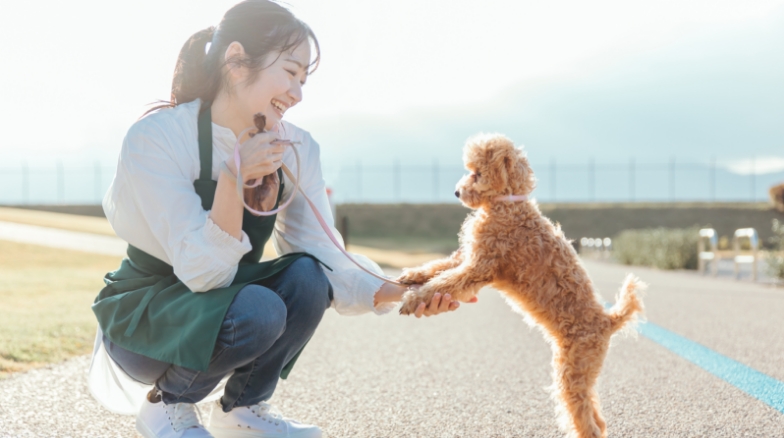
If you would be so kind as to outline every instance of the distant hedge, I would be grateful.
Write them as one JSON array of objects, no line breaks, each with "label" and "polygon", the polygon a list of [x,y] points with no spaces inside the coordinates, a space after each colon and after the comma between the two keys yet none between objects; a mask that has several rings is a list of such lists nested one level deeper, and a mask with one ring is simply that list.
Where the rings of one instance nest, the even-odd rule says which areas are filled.
[{"label": "distant hedge", "polygon": [[660,228],[636,230],[627,230],[620,233],[613,239],[613,257],[621,263],[628,265],[649,266],[665,269],[697,269],[698,263],[698,243],[699,227],[694,227],[683,229],[676,229]]},{"label": "distant hedge", "polygon": [[773,251],[770,252],[767,259],[767,272],[773,277],[781,281],[784,281],[784,223],[776,219],[773,219],[772,224],[772,230],[775,236],[770,240],[774,245],[774,249],[779,250],[779,252]]}]

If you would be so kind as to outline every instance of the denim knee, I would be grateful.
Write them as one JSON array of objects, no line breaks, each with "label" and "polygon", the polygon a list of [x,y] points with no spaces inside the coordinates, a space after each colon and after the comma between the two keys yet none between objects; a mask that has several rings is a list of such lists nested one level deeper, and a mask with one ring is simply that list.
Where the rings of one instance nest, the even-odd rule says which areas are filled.
[{"label": "denim knee", "polygon": [[252,284],[244,287],[236,296],[228,311],[221,332],[231,332],[231,346],[246,345],[252,350],[265,350],[282,335],[286,327],[287,311],[285,303],[276,293],[265,287]]},{"label": "denim knee", "polygon": [[288,289],[287,293],[295,295],[290,300],[289,310],[296,306],[298,312],[303,312],[311,316],[321,315],[330,306],[332,297],[332,288],[319,262],[310,257],[303,257],[295,261],[289,268],[290,271],[287,283]]}]

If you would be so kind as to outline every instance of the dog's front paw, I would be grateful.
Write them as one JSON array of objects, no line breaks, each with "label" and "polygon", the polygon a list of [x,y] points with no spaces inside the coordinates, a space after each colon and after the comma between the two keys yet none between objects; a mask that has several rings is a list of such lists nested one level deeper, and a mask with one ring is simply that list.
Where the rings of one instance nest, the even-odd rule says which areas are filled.
[{"label": "dog's front paw", "polygon": [[417,308],[420,304],[424,302],[423,298],[417,291],[409,289],[403,296],[402,299],[402,305],[399,312],[402,315],[409,315],[414,314]]},{"label": "dog's front paw", "polygon": [[406,285],[423,284],[427,282],[430,278],[429,273],[420,269],[410,268],[405,268],[400,276],[395,280],[401,283]]}]

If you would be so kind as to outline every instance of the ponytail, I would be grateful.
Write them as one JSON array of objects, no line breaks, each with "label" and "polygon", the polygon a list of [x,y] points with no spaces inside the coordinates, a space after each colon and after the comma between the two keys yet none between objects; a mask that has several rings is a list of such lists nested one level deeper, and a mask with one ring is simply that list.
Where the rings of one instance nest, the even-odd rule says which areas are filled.
[{"label": "ponytail", "polygon": [[274,51],[285,52],[292,50],[305,41],[311,41],[315,47],[316,56],[309,66],[310,73],[315,70],[320,58],[320,49],[314,33],[305,23],[297,19],[291,12],[274,2],[267,0],[245,0],[232,7],[224,16],[218,27],[211,27],[198,31],[187,40],[180,51],[176,64],[172,82],[170,101],[158,101],[156,106],[145,112],[144,115],[160,109],[173,107],[199,99],[208,106],[216,98],[224,83],[223,68],[226,63],[223,58],[227,48],[234,41],[240,42],[245,50],[247,58],[231,60],[239,65],[249,68],[251,72],[250,80],[255,80],[256,75],[265,67],[262,63],[267,55]]},{"label": "ponytail", "polygon": [[207,44],[211,42],[216,28],[212,26],[197,32],[188,39],[181,50],[174,71],[171,94],[171,102],[175,105],[192,101],[199,98],[205,101],[213,101],[218,91],[215,86],[220,81],[215,81],[216,72],[220,79],[219,73],[205,64]]}]

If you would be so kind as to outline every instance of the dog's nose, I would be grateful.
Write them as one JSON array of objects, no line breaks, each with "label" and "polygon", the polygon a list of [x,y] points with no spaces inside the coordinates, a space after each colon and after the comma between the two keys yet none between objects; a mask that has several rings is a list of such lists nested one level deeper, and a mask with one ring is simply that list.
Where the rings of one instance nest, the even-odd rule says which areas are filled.
[{"label": "dog's nose", "polygon": [[461,197],[460,196],[460,194],[459,190],[456,190],[454,193],[457,198]]}]

